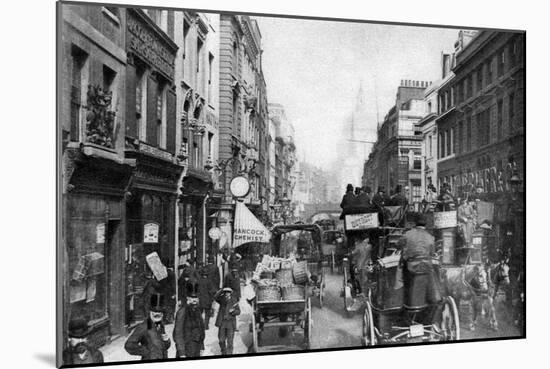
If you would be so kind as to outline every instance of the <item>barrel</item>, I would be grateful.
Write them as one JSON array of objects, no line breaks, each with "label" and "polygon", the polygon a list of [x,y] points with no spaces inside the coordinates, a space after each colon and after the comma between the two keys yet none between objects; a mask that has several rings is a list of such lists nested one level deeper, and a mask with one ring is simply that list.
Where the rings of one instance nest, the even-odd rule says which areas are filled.
[{"label": "barrel", "polygon": [[293,266],[292,273],[294,278],[294,282],[297,284],[302,284],[306,283],[308,279],[307,272],[307,261],[302,261],[295,263]]},{"label": "barrel", "polygon": [[286,286],[281,288],[282,294],[282,299],[285,300],[304,300],[305,298],[305,286],[291,285],[290,286]]},{"label": "barrel", "polygon": [[279,287],[275,286],[259,286],[257,292],[257,301],[280,301],[281,299],[281,292]]}]

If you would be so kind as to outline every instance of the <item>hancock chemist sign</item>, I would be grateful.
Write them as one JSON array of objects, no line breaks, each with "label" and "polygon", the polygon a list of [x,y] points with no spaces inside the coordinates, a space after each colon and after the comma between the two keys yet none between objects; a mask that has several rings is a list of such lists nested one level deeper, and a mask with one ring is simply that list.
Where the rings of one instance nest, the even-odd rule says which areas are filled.
[{"label": "hancock chemist sign", "polygon": [[271,233],[252,213],[243,202],[237,202],[235,212],[235,219],[233,237],[233,246],[234,248],[246,243],[253,242],[269,242],[271,238]]}]

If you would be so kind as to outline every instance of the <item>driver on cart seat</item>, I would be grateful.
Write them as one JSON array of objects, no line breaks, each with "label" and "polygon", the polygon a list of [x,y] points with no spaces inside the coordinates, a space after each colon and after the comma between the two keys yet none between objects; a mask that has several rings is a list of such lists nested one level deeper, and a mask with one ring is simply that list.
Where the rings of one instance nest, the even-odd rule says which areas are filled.
[{"label": "driver on cart seat", "polygon": [[416,225],[414,228],[406,232],[400,242],[402,247],[401,264],[404,268],[406,298],[405,303],[408,307],[414,308],[423,306],[440,302],[442,298],[438,279],[436,278],[434,268],[432,264],[432,258],[435,253],[435,241],[433,236],[425,229],[426,221],[425,216],[420,213],[416,213],[414,218]]}]

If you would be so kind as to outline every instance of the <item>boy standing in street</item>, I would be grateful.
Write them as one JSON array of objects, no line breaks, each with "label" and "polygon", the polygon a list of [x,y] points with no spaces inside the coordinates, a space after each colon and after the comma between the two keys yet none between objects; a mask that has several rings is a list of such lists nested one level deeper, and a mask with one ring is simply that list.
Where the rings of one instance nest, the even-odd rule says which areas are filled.
[{"label": "boy standing in street", "polygon": [[220,305],[215,325],[219,329],[218,333],[219,343],[222,355],[231,355],[233,352],[233,346],[234,334],[237,328],[236,317],[240,314],[239,301],[234,295],[232,288],[226,287],[217,292],[214,298]]}]

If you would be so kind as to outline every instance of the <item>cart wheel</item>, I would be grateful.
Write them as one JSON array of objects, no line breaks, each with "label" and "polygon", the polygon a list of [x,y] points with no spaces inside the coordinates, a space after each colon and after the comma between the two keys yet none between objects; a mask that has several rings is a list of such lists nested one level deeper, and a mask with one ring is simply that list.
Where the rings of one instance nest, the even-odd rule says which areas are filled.
[{"label": "cart wheel", "polygon": [[259,335],[258,328],[256,322],[256,320],[255,313],[252,313],[252,323],[251,321],[252,329],[253,348],[253,352],[256,353],[258,352],[258,333]]},{"label": "cart wheel", "polygon": [[369,301],[367,301],[363,317],[362,335],[362,339],[364,346],[374,346],[376,343],[376,339],[374,331],[374,327],[372,311],[371,306]]},{"label": "cart wheel", "polygon": [[304,333],[304,337],[305,345],[307,350],[311,349],[311,341],[312,327],[311,306],[311,302],[309,298],[308,297],[306,304],[305,312]]},{"label": "cart wheel", "polygon": [[460,340],[460,326],[458,309],[454,300],[451,296],[447,296],[444,302],[444,306],[442,312],[441,327],[444,338],[442,339],[446,341],[451,341]]}]

